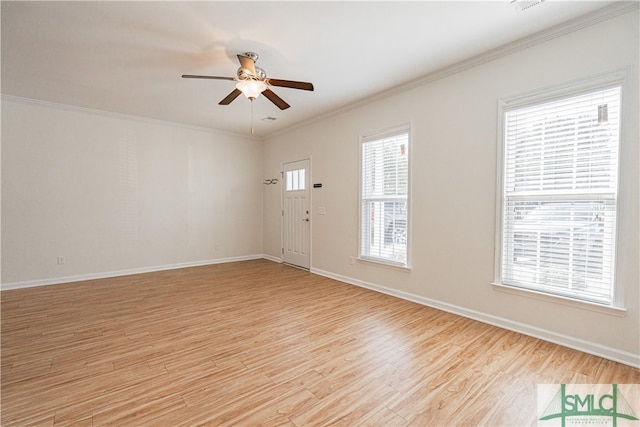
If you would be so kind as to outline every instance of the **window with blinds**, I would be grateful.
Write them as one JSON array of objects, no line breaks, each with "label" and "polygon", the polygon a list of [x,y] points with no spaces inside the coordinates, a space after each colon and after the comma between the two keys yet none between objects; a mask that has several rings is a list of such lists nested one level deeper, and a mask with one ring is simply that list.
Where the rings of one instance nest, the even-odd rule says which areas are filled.
[{"label": "window with blinds", "polygon": [[621,87],[612,87],[504,110],[503,182],[501,280],[503,284],[609,305],[613,305],[616,235],[616,219]]},{"label": "window with blinds", "polygon": [[409,127],[404,127],[361,138],[361,201],[360,258],[408,267],[408,234],[409,154]]}]

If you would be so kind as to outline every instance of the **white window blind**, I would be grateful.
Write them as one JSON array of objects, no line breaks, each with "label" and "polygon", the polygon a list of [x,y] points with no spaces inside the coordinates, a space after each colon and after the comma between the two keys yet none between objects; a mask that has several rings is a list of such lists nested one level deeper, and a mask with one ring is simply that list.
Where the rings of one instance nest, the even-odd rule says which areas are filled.
[{"label": "white window blind", "polygon": [[407,247],[408,243],[408,220],[409,168],[409,130],[407,127],[362,138],[361,161],[361,226],[360,257],[367,259],[404,266],[408,265]]},{"label": "white window blind", "polygon": [[501,281],[505,284],[609,305],[613,304],[615,253],[619,134],[620,122],[620,87],[613,87],[518,108],[504,112],[504,152]]}]

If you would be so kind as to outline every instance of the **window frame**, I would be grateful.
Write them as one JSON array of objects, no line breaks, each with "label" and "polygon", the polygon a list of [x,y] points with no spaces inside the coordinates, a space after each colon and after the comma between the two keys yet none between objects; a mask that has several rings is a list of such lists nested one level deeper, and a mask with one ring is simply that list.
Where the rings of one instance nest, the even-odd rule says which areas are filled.
[{"label": "window frame", "polygon": [[[359,166],[358,170],[359,174],[358,179],[359,186],[358,209],[358,260],[369,262],[383,266],[397,268],[404,270],[411,270],[411,184],[412,142],[411,123],[407,122],[402,124],[371,132],[361,134],[359,137]],[[386,138],[403,134],[407,134],[407,192],[406,197],[401,200],[406,200],[406,249],[405,262],[399,262],[389,258],[373,256],[365,253],[363,246],[365,227],[363,219],[364,185],[363,173],[364,163],[363,155],[364,153],[364,144]],[[390,198],[398,199],[398,195]]]},{"label": "window frame", "polygon": [[[624,154],[624,130],[627,106],[625,102],[630,71],[627,67],[531,92],[498,100],[497,129],[497,167],[495,268],[493,285],[494,289],[545,300],[549,300],[569,305],[589,308],[600,307],[613,313],[625,311],[623,287],[618,282],[620,263],[616,255],[619,251],[620,243],[619,225],[620,211],[621,178],[624,172],[621,168],[621,159]],[[620,101],[619,134],[615,199],[614,244],[612,254],[614,261],[612,267],[612,297],[610,303],[597,302],[560,293],[548,292],[542,289],[524,287],[504,282],[502,275],[504,243],[505,233],[503,229],[503,219],[505,199],[506,147],[506,113],[518,109],[563,99],[595,91],[620,86]]]}]

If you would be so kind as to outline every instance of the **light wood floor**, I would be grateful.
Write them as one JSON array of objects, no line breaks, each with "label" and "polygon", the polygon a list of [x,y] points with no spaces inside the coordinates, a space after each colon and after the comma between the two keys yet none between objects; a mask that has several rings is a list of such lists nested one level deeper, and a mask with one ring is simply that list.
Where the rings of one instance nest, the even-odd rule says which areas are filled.
[{"label": "light wood floor", "polygon": [[134,425],[163,426],[190,425],[334,425],[353,426],[536,425],[536,384],[541,383],[640,383],[640,370],[450,314],[338,282],[269,261],[260,260],[2,292],[1,422],[3,426],[50,425]]}]

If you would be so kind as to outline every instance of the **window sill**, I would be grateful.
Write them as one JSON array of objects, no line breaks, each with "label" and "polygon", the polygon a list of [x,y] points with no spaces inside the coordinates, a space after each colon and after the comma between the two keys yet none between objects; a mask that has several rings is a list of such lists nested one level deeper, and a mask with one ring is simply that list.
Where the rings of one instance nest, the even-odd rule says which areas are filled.
[{"label": "window sill", "polygon": [[372,264],[388,268],[395,269],[408,272],[411,271],[411,268],[412,267],[397,263],[393,263],[393,262],[375,258],[363,257],[362,256],[357,258],[358,262],[363,262]]},{"label": "window sill", "polygon": [[491,283],[494,290],[535,299],[539,300],[592,311],[616,316],[619,317],[625,317],[627,312],[627,308],[613,306],[609,306],[591,302],[579,300],[561,296],[544,293],[533,290],[496,283]]}]

